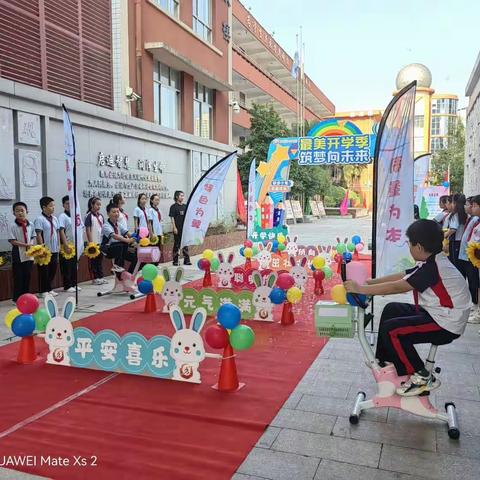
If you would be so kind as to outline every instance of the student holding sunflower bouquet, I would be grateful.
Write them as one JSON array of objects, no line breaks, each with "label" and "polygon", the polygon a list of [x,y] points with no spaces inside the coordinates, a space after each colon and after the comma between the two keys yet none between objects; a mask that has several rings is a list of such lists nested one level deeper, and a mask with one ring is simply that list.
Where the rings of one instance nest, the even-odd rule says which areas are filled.
[{"label": "student holding sunflower bouquet", "polygon": [[161,221],[161,214],[159,208],[160,198],[158,194],[153,194],[150,198],[150,208],[149,210],[151,226],[152,235],[150,239],[150,245],[158,246],[160,253],[160,263],[164,263],[163,244],[164,244],[163,229]]}]

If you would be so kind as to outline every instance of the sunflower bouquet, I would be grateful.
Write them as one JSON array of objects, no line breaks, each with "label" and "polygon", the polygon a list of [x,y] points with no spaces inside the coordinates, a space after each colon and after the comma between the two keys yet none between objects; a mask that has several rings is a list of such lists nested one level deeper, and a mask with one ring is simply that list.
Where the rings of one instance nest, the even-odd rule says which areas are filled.
[{"label": "sunflower bouquet", "polygon": [[159,244],[160,238],[156,235],[152,235],[150,239],[150,245],[155,246]]},{"label": "sunflower bouquet", "polygon": [[70,249],[70,253],[66,253],[64,245],[62,245],[60,249],[60,253],[65,260],[69,260],[75,257],[76,253],[74,245],[71,241],[69,244],[68,242],[68,248]]},{"label": "sunflower bouquet", "polygon": [[470,261],[476,268],[480,268],[480,242],[470,242],[467,247],[467,255]]},{"label": "sunflower bouquet", "polygon": [[26,256],[34,258],[39,255],[42,255],[45,247],[42,245],[33,245],[25,252]]},{"label": "sunflower bouquet", "polygon": [[6,262],[6,261],[5,257],[1,256],[0,257],[0,266],[3,266]]},{"label": "sunflower bouquet", "polygon": [[100,255],[100,249],[99,245],[93,242],[89,242],[85,248],[84,251],[85,256],[90,259],[94,259]]},{"label": "sunflower bouquet", "polygon": [[48,248],[43,245],[35,245],[26,252],[26,256],[33,257],[34,263],[40,266],[45,266],[49,264],[51,260],[52,256],[51,252]]},{"label": "sunflower bouquet", "polygon": [[151,243],[149,239],[150,238],[145,237],[145,238],[140,239],[139,244],[139,246],[144,247],[146,247],[150,245]]}]

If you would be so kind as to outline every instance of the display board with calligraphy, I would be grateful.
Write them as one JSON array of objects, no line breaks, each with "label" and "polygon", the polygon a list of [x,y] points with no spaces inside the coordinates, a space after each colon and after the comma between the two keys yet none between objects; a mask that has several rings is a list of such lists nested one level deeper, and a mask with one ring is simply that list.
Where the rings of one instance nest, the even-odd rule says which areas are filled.
[{"label": "display board with calligraphy", "polygon": [[317,207],[319,214],[320,217],[325,217],[326,215],[325,206],[324,208],[324,203],[321,201],[317,201]]},{"label": "display board with calligraphy", "polygon": [[309,200],[309,203],[311,210],[312,215],[318,217],[320,216],[320,212],[319,211],[317,202],[313,200]]},{"label": "display board with calligraphy", "polygon": [[301,206],[300,201],[296,200],[291,200],[291,203],[293,211],[294,217],[297,219],[302,219],[303,217],[303,211]]},{"label": "display board with calligraphy", "polygon": [[293,219],[295,218],[291,202],[290,200],[286,200],[285,202],[286,212],[286,218],[289,219]]}]

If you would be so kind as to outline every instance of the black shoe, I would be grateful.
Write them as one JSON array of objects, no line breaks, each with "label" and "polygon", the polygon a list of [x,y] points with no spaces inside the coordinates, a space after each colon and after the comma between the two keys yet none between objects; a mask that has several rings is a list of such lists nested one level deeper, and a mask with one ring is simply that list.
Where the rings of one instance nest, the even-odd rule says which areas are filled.
[{"label": "black shoe", "polygon": [[179,263],[177,262],[173,262],[173,266],[179,266]]},{"label": "black shoe", "polygon": [[192,264],[190,261],[186,261],[185,260],[184,265],[189,266],[193,265]]}]

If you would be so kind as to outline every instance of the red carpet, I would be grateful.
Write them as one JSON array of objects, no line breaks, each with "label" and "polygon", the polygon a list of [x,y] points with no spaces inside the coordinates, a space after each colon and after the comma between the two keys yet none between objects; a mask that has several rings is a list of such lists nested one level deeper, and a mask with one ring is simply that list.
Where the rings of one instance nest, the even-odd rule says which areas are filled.
[{"label": "red carpet", "polygon": [[[219,360],[206,359],[201,366],[202,385],[193,385],[172,381],[119,374],[97,388],[7,435],[7,429],[111,374],[106,372],[47,365],[40,361],[31,366],[21,366],[14,362],[18,346],[14,344],[0,349],[0,380],[3,387],[0,399],[0,447],[2,455],[34,455],[38,465],[12,468],[52,478],[73,479],[93,478],[98,479],[226,479],[231,477],[288,397],[327,341],[315,336],[313,324],[313,305],[316,299],[308,292],[301,304],[295,308],[296,324],[286,327],[276,323],[248,322],[256,332],[256,342],[252,350],[237,353],[237,367],[240,381],[246,383],[246,387],[234,394],[220,393],[212,389],[219,371]],[[173,329],[166,314],[143,314],[144,299],[134,303],[96,315],[75,323],[96,331],[110,327],[120,334],[137,331],[148,337],[158,334],[172,335]],[[49,456],[70,458],[70,467],[55,467],[40,464],[41,458]],[[81,456],[89,463],[96,457],[96,466],[74,466],[74,456]],[[46,349],[42,341],[38,340],[39,349],[45,357]],[[329,289],[338,279],[324,285]],[[275,317],[280,318],[280,310]]]}]

